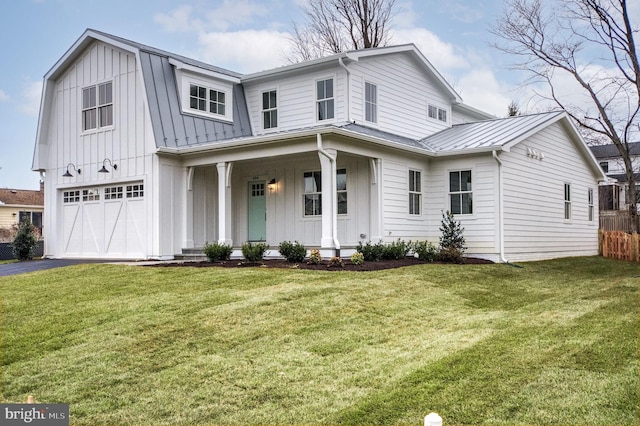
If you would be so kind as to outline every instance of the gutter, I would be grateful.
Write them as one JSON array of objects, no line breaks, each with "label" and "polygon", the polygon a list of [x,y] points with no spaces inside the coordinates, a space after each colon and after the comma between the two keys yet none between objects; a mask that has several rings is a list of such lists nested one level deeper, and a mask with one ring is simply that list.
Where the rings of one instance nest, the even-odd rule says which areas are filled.
[{"label": "gutter", "polygon": [[505,264],[509,264],[509,261],[505,258],[504,249],[504,214],[503,191],[503,181],[502,166],[503,164],[498,155],[496,150],[492,150],[492,154],[498,165],[498,179],[499,213],[499,226],[498,224],[500,234],[499,249],[500,260]]},{"label": "gutter", "polygon": [[337,192],[332,188],[336,188],[337,184],[336,179],[336,160],[327,152],[323,149],[322,144],[322,137],[321,133],[317,133],[317,149],[319,153],[326,157],[330,161],[331,165],[331,188],[333,201],[332,204],[331,221],[332,219],[332,236],[334,244],[336,251],[336,255],[339,256],[340,248],[340,243],[337,237]]},{"label": "gutter", "polygon": [[338,61],[340,66],[345,69],[347,75],[346,84],[346,101],[347,121],[351,123],[350,112],[350,76],[351,74],[348,68],[344,62],[342,57],[341,55],[338,59]]}]

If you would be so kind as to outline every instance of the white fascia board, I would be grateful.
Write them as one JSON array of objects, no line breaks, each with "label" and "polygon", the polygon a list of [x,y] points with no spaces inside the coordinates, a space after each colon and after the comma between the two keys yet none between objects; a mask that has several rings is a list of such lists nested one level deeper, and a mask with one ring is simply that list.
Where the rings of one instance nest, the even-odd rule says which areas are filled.
[{"label": "white fascia board", "polygon": [[303,69],[317,67],[335,62],[337,64],[340,58],[350,58],[350,53],[342,53],[312,60],[289,65],[245,75],[241,77],[241,83],[247,83],[273,77],[298,71]]},{"label": "white fascia board", "polygon": [[507,152],[511,151],[503,146],[497,145],[495,146],[481,147],[477,148],[463,149],[443,151],[440,151],[430,154],[434,157],[440,158],[444,157],[457,156],[471,155],[478,154],[488,154],[494,151],[502,151]]},{"label": "white fascia board", "polygon": [[464,112],[481,117],[481,120],[495,119],[498,118],[494,115],[481,110],[466,104],[462,103],[454,103],[452,106],[453,109],[457,109]]},{"label": "white fascia board", "polygon": [[208,77],[229,82],[235,84],[240,84],[240,78],[231,76],[197,67],[192,65],[186,64],[174,58],[169,58],[169,63],[174,66],[178,70],[182,70],[202,75]]}]

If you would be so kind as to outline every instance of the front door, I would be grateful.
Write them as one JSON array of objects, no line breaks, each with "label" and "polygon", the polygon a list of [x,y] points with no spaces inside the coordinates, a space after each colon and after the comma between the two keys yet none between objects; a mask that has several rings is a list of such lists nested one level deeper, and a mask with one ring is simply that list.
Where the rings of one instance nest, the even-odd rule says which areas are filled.
[{"label": "front door", "polygon": [[266,241],[266,194],[265,196],[266,181],[254,181],[249,183],[248,218],[248,241]]}]

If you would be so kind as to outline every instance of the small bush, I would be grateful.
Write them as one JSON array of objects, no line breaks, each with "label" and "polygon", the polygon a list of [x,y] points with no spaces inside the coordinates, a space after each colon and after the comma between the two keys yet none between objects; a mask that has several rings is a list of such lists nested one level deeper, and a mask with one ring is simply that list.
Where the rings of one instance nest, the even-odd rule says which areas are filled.
[{"label": "small bush", "polygon": [[289,241],[284,241],[279,244],[279,251],[282,256],[289,262],[294,263],[303,261],[306,255],[306,248],[296,240],[294,244]]},{"label": "small bush", "polygon": [[33,253],[38,239],[33,225],[29,219],[25,219],[18,224],[18,229],[15,237],[11,245],[13,254],[15,258],[21,261],[26,260],[31,260],[33,257]]},{"label": "small bush", "polygon": [[335,257],[331,257],[327,266],[328,267],[338,267],[343,268],[344,266],[343,260],[339,257],[337,256],[333,256]]},{"label": "small bush", "polygon": [[414,245],[414,250],[420,260],[427,262],[433,262],[438,260],[438,251],[437,247],[433,244],[427,241],[417,242]]},{"label": "small bush", "polygon": [[352,264],[357,265],[362,265],[364,262],[364,256],[362,253],[358,252],[354,253],[353,253],[350,258]]},{"label": "small bush", "polygon": [[247,261],[253,262],[257,262],[262,260],[266,251],[270,248],[268,244],[262,242],[258,243],[247,242],[242,245],[242,253],[244,257]]},{"label": "small bush", "polygon": [[311,250],[308,262],[308,264],[321,264],[322,262],[322,257],[319,250],[315,249]]},{"label": "small bush", "polygon": [[211,262],[214,262],[224,260],[229,260],[234,249],[229,245],[217,243],[209,244],[207,243],[203,248],[204,253]]},{"label": "small bush", "polygon": [[386,260],[396,260],[403,259],[408,254],[411,249],[412,245],[411,243],[407,243],[399,239],[398,240],[389,244],[384,245],[382,258]]},{"label": "small bush", "polygon": [[369,241],[364,246],[361,241],[356,248],[357,251],[363,254],[365,261],[378,261],[382,260],[384,252],[384,245],[380,242],[373,244]]},{"label": "small bush", "polygon": [[441,227],[439,228],[442,233],[439,241],[440,243],[440,247],[439,260],[446,262],[463,263],[463,255],[465,248],[465,238],[463,234],[464,228],[462,228],[460,222],[455,220],[454,215],[448,211],[442,214]]},{"label": "small bush", "polygon": [[441,249],[438,255],[438,259],[443,262],[457,263],[461,264],[464,263],[464,259],[462,250],[452,247]]}]

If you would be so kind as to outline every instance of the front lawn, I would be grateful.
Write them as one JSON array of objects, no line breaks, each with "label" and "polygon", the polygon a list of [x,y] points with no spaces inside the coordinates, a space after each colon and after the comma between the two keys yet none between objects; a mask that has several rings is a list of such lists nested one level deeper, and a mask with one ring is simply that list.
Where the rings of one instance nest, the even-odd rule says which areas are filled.
[{"label": "front lawn", "polygon": [[490,423],[507,424],[631,425],[639,424],[638,317],[638,265],[595,257],[526,263],[522,269],[503,265],[424,265],[377,272],[328,272],[258,268],[158,268],[116,265],[82,265],[10,277],[0,277],[2,312],[2,402],[23,402],[30,393],[38,402],[70,403],[71,425],[338,424],[421,424],[425,415],[434,410],[443,417],[445,425]]}]

